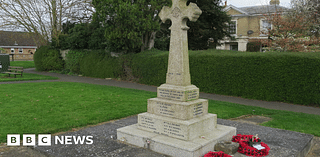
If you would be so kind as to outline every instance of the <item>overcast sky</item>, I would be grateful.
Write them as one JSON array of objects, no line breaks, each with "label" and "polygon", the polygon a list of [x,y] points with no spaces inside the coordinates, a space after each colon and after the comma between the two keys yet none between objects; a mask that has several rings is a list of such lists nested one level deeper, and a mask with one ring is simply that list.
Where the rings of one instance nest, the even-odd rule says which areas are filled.
[{"label": "overcast sky", "polygon": [[[228,6],[230,4],[235,6],[236,7],[244,7],[248,6],[263,5],[268,5],[270,1],[271,0],[224,0],[222,1],[227,1]],[[290,7],[290,0],[280,0],[280,4],[281,6]]]}]

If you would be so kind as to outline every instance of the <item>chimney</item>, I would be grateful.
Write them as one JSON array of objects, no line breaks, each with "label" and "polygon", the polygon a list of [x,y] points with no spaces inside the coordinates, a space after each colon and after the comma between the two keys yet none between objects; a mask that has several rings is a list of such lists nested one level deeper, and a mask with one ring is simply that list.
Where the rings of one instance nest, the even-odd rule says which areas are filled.
[{"label": "chimney", "polygon": [[225,2],[225,8],[227,5],[227,0]]},{"label": "chimney", "polygon": [[270,5],[279,5],[280,4],[280,0],[271,0],[270,3]]}]

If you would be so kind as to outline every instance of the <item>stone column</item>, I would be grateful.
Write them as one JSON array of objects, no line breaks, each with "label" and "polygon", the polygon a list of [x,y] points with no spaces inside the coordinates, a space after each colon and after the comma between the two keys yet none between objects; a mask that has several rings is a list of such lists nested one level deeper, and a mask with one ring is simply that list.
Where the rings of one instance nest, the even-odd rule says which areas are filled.
[{"label": "stone column", "polygon": [[173,25],[170,28],[171,32],[169,56],[168,68],[166,80],[166,83],[157,88],[157,98],[152,98],[148,100],[148,108],[146,113],[142,113],[138,115],[138,124],[125,127],[117,130],[117,138],[121,141],[139,146],[148,148],[154,151],[173,156],[196,157],[200,156],[210,151],[213,151],[214,145],[218,142],[224,140],[231,140],[232,136],[236,134],[236,129],[232,127],[217,125],[217,114],[208,114],[208,101],[204,99],[199,99],[199,89],[195,86],[191,84],[189,68],[188,46],[187,35],[187,30],[190,28],[186,26],[187,20],[196,21],[202,12],[195,3],[186,4],[187,0],[172,0],[172,8],[164,6],[159,15],[162,21],[171,20]]}]

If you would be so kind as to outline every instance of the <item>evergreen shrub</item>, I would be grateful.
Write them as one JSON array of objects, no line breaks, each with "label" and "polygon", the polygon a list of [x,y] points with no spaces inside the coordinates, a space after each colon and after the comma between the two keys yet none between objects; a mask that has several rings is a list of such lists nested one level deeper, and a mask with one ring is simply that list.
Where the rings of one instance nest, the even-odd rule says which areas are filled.
[{"label": "evergreen shrub", "polygon": [[157,50],[153,50],[146,51],[138,54],[133,55],[130,67],[131,67],[133,74],[136,78],[139,78],[139,83],[158,86],[166,82],[166,75],[168,64],[168,51],[161,51]]},{"label": "evergreen shrub", "polygon": [[[234,96],[238,96],[246,98],[270,101],[277,101],[308,105],[313,104],[320,104],[320,69],[315,67],[320,67],[320,58],[318,54],[294,53],[274,53],[270,52],[266,53],[234,52],[212,50],[190,52],[190,70],[192,83],[200,88],[201,92],[211,93]],[[135,76],[139,78],[139,83],[158,86],[165,82],[168,60],[168,52],[160,52],[148,51],[133,56],[130,65]]]},{"label": "evergreen shrub", "polygon": [[164,51],[168,51],[169,49],[170,42],[170,38],[168,37],[162,37],[160,38],[155,38],[155,43],[154,47],[157,49]]},{"label": "evergreen shrub", "polygon": [[70,50],[66,55],[66,61],[65,70],[70,71],[70,72],[79,74],[80,72],[80,62],[83,57],[87,54],[88,54],[88,51],[86,50]]},{"label": "evergreen shrub", "polygon": [[37,71],[45,71],[58,70],[62,70],[64,67],[64,61],[62,58],[59,50],[52,48],[48,46],[43,46],[36,50],[36,51],[34,55],[34,60],[35,66]]},{"label": "evergreen shrub", "polygon": [[[208,50],[204,51],[190,51],[189,54],[190,71],[192,84],[196,85],[202,92],[219,94],[224,95],[237,96],[245,98],[272,101],[278,101],[299,104],[320,106],[320,68],[315,68],[320,66],[320,57],[319,53],[285,53],[271,52],[265,53],[213,50]],[[155,49],[135,54],[127,54],[118,58],[114,58],[104,52],[92,51],[87,54],[80,60],[79,65],[80,73],[86,76],[105,78],[116,78],[120,76],[124,79],[129,77],[125,71],[129,69],[138,82],[144,84],[158,86],[166,82],[166,75],[168,64],[168,51],[160,51]]]},{"label": "evergreen shrub", "polygon": [[250,52],[260,52],[261,42],[249,42],[247,45],[247,51]]},{"label": "evergreen shrub", "polygon": [[118,59],[114,57],[111,57],[110,53],[105,52],[105,50],[92,50],[82,57],[82,58],[79,63],[80,73],[85,76],[95,77],[100,78],[116,78],[120,75],[121,71],[122,70]]}]

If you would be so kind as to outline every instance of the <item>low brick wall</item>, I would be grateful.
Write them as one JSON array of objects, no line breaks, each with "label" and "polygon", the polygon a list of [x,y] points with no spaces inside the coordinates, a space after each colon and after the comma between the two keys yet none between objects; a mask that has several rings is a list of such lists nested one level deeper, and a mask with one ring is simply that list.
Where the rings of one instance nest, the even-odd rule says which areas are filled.
[{"label": "low brick wall", "polygon": [[[33,54],[14,54],[13,58],[14,56],[14,61],[30,61],[28,60],[33,61]],[[10,55],[10,60],[12,60],[12,58]]]}]

